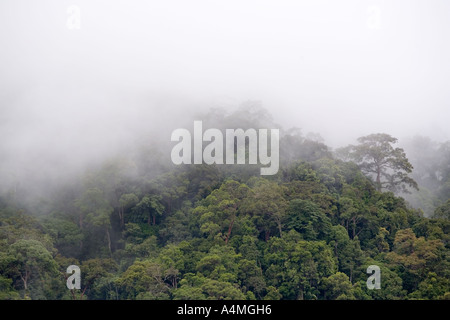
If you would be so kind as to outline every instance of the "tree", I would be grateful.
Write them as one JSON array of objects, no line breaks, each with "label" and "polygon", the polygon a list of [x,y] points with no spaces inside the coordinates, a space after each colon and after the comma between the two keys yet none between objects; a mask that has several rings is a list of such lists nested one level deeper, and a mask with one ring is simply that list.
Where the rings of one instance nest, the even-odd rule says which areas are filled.
[{"label": "tree", "polygon": [[204,283],[205,279],[203,275],[196,275],[192,273],[188,273],[184,275],[184,278],[180,282],[180,287],[173,291],[173,296],[174,300],[205,300],[207,296],[205,295],[201,286]]},{"label": "tree", "polygon": [[243,199],[247,196],[249,189],[246,185],[233,180],[228,180],[199,203],[201,204],[193,210],[195,216],[199,218],[200,230],[211,238],[215,238],[217,236],[221,237],[228,243],[239,212],[238,209]]},{"label": "tree", "polygon": [[429,272],[435,272],[440,271],[440,264],[446,266],[446,262],[442,252],[444,245],[441,240],[437,239],[433,240],[427,240],[423,237],[417,238],[412,229],[409,228],[397,231],[394,242],[393,251],[386,254],[386,258],[391,264],[399,269],[404,285],[410,292],[417,289],[419,282],[423,280]]},{"label": "tree", "polygon": [[414,299],[429,299],[431,300],[444,299],[445,295],[450,292],[450,282],[448,278],[440,277],[434,272],[430,272],[425,280],[420,283],[418,287],[418,290],[413,292],[410,297]]},{"label": "tree", "polygon": [[353,288],[351,283],[347,275],[340,272],[338,272],[324,279],[323,280],[321,287],[326,298],[332,300],[351,300],[355,299],[353,292]]},{"label": "tree", "polygon": [[244,294],[235,286],[229,282],[211,279],[206,279],[202,286],[202,290],[206,293],[207,299],[212,300],[212,299],[219,300],[244,300],[245,298]]},{"label": "tree", "polygon": [[120,197],[119,202],[119,214],[120,224],[122,228],[125,224],[124,220],[124,216],[125,210],[127,210],[138,203],[139,201],[138,197],[135,194],[131,193],[127,193],[129,194],[124,194]]},{"label": "tree", "polygon": [[210,249],[207,255],[200,259],[197,264],[196,269],[198,272],[209,278],[218,280],[223,281],[235,282],[237,278],[238,270],[239,268],[238,261],[241,257],[241,255],[235,252],[234,248],[227,246],[223,246],[216,245]]},{"label": "tree", "polygon": [[201,274],[196,274],[188,273],[180,282],[180,287],[174,291],[174,299],[187,300],[238,300],[243,300],[245,297],[241,290],[231,283],[226,281],[212,279],[205,277]]},{"label": "tree", "polygon": [[172,214],[168,215],[164,220],[162,227],[159,232],[160,238],[165,242],[170,239],[170,242],[177,243],[191,238],[191,234],[188,228],[190,221],[192,221],[191,216],[191,209],[189,205],[186,206]]},{"label": "tree", "polygon": [[330,232],[331,224],[330,220],[317,204],[311,201],[307,200],[294,199],[289,203],[289,207],[287,211],[286,223],[286,227],[290,229],[292,228],[301,233],[306,240],[311,240],[324,239],[328,234]]},{"label": "tree", "polygon": [[162,215],[164,211],[164,207],[160,201],[162,196],[156,195],[145,195],[141,200],[134,208],[134,211],[140,216],[140,220],[146,217],[147,223],[149,225],[151,224],[156,225],[156,218]]},{"label": "tree", "polygon": [[80,228],[84,228],[84,220],[90,224],[91,226],[103,228],[104,229],[108,245],[109,253],[112,254],[111,240],[110,229],[111,224],[110,219],[111,215],[114,211],[112,206],[108,202],[105,198],[104,193],[101,189],[97,188],[88,188],[83,194],[81,198],[76,201],[76,205],[80,208],[79,222]]},{"label": "tree", "polygon": [[12,288],[12,279],[0,275],[0,300],[15,300],[20,298],[19,293]]},{"label": "tree", "polygon": [[169,286],[165,281],[163,266],[159,263],[149,260],[143,261],[136,261],[116,280],[116,284],[119,285],[121,297],[127,299],[168,299]]},{"label": "tree", "polygon": [[242,287],[250,291],[254,294],[259,298],[261,298],[263,290],[267,287],[261,269],[257,264],[256,260],[249,260],[244,258],[239,261],[238,266],[238,278],[242,285]]},{"label": "tree", "polygon": [[48,250],[37,240],[30,240],[20,239],[11,245],[7,251],[7,255],[1,256],[0,266],[2,266],[3,272],[11,277],[20,279],[24,290],[24,297],[28,297],[31,284],[33,280],[43,279],[47,273],[54,275],[57,273],[57,264]]},{"label": "tree", "polygon": [[387,134],[379,133],[358,138],[359,145],[355,146],[351,145],[347,147],[338,150],[338,154],[347,156],[358,164],[363,172],[375,179],[375,185],[378,191],[385,189],[394,192],[401,191],[407,193],[409,192],[407,187],[418,189],[418,184],[407,175],[412,172],[413,167],[406,157],[404,150],[401,148],[395,148],[391,145],[397,143],[397,139]]},{"label": "tree", "polygon": [[42,222],[43,231],[47,234],[51,236],[55,246],[60,254],[73,257],[80,255],[80,244],[83,239],[83,235],[80,229],[76,223],[69,218],[63,214],[58,213],[47,216]]},{"label": "tree", "polygon": [[181,269],[182,271],[185,267],[184,265],[185,263],[183,253],[178,245],[170,244],[163,248],[157,259],[158,263],[162,266],[163,276],[164,274],[164,280],[169,283],[171,287],[176,289],[178,285],[178,280]]},{"label": "tree", "polygon": [[358,238],[350,239],[347,232],[343,226],[333,226],[332,231],[330,237],[331,239],[330,244],[334,249],[334,255],[338,258],[339,266],[339,270],[344,271],[348,275],[350,282],[353,282],[353,278],[354,271],[360,266],[363,261],[363,255]]},{"label": "tree", "polygon": [[271,237],[268,242],[264,255],[263,268],[266,279],[267,285],[277,288],[284,299],[317,299],[319,293],[317,289],[322,278],[327,277],[336,271],[336,267],[331,248],[323,241],[306,241],[301,239],[301,235],[296,230],[290,230],[283,238]]},{"label": "tree", "polygon": [[243,211],[250,213],[260,230],[264,232],[266,241],[269,239],[272,229],[276,229],[278,232],[280,237],[282,237],[282,224],[285,218],[285,213],[288,203],[285,198],[286,188],[273,181],[265,179],[258,179],[251,191],[252,191],[243,204]]},{"label": "tree", "polygon": [[[90,259],[85,261],[81,264],[82,284],[82,290],[78,294],[81,301],[85,295],[91,296],[93,298],[104,298],[106,297],[97,291],[102,291],[96,285],[99,280],[108,280],[109,284],[113,283],[112,282],[113,273],[117,271],[117,265],[114,260],[110,259],[101,259],[98,258],[94,259]],[[76,300],[76,294],[72,289],[72,298]]]},{"label": "tree", "polygon": [[436,209],[434,213],[433,218],[439,218],[446,219],[450,219],[450,199],[449,199],[442,205],[437,208]]},{"label": "tree", "polygon": [[[357,226],[359,222],[365,222],[368,216],[365,212],[365,209],[363,205],[346,196],[342,196],[344,197],[340,197],[338,204],[338,209],[340,213],[340,217],[343,221],[343,226],[344,224],[349,233],[349,224],[351,221],[352,239],[359,235],[360,232],[363,231],[363,227],[357,233]],[[364,227],[367,228],[366,224]]]},{"label": "tree", "polygon": [[[405,299],[406,294],[406,290],[403,289],[403,284],[402,280],[398,274],[390,269],[383,263],[379,261],[374,260],[371,258],[367,258],[365,262],[361,266],[358,270],[356,278],[358,281],[355,286],[359,285],[363,292],[369,296],[369,298],[376,300],[398,300]],[[371,265],[375,265],[380,268],[381,276],[381,290],[371,290],[367,288],[367,281],[369,274],[367,274],[367,268]]]}]

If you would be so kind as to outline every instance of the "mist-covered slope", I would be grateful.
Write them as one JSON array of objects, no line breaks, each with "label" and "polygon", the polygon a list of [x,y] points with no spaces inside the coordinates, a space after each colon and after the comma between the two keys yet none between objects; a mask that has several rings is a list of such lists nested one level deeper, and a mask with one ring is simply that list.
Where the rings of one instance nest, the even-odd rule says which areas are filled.
[{"label": "mist-covered slope", "polygon": [[[2,195],[1,202],[0,239],[1,299],[324,299],[448,299],[449,290],[448,257],[450,224],[447,216],[428,218],[391,192],[377,191],[373,182],[363,174],[355,163],[337,160],[325,144],[307,139],[297,131],[285,131],[280,140],[280,170],[274,176],[260,176],[257,165],[174,165],[167,161],[167,150],[152,146],[123,153],[89,169],[77,179],[65,180],[52,193],[31,202],[12,190]],[[68,265],[78,265],[81,269],[81,290],[69,290],[66,286]],[[378,265],[382,273],[380,290],[369,290],[366,285],[368,265]],[[244,128],[258,127],[270,118],[262,109],[242,118],[248,121],[239,125]],[[207,116],[211,126],[222,124],[224,128],[238,116],[215,111]]]}]

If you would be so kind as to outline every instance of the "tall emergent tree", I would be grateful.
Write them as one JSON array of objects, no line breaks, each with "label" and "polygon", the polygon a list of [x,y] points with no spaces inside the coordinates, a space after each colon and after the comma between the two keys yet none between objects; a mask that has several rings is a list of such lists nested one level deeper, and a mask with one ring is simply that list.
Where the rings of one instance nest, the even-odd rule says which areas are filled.
[{"label": "tall emergent tree", "polygon": [[338,151],[341,154],[346,154],[352,160],[358,164],[363,172],[375,179],[375,186],[379,192],[383,189],[394,192],[403,192],[408,193],[408,187],[414,188],[418,190],[418,186],[415,180],[407,175],[412,172],[413,167],[406,157],[404,150],[401,148],[393,148],[398,139],[384,133],[372,134],[358,138],[359,145],[355,146],[351,145]]}]

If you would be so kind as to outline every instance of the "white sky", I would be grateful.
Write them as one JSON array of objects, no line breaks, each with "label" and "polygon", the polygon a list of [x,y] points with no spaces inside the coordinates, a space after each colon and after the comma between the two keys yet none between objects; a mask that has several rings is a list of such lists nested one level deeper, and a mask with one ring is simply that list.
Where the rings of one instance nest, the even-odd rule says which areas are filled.
[{"label": "white sky", "polygon": [[[140,128],[172,127],[172,120],[203,106],[236,106],[247,100],[259,100],[286,129],[293,126],[300,127],[304,133],[319,132],[330,146],[348,145],[361,135],[384,131],[399,138],[419,134],[441,141],[450,140],[450,2],[443,0],[416,1],[410,0],[311,0],[305,1],[267,0],[187,0],[142,1],[131,0],[0,0],[0,145],[2,152],[20,155],[20,161],[44,160],[43,150],[68,157],[74,148],[80,153],[93,151],[102,152],[127,141]],[[72,4],[80,9],[80,29],[70,30],[66,25],[72,14],[66,11]]]}]

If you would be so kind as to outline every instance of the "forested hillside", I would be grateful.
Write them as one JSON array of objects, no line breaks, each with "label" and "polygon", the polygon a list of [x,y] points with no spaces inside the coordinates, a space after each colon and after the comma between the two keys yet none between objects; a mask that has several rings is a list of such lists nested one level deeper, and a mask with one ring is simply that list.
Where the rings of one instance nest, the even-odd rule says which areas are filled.
[{"label": "forested hillside", "polygon": [[[430,217],[407,203],[403,198],[383,188],[354,161],[336,156],[331,149],[317,139],[306,138],[297,130],[284,131],[280,141],[280,169],[275,176],[261,176],[256,165],[173,165],[166,161],[167,151],[151,144],[131,154],[124,153],[88,169],[76,179],[60,182],[47,197],[33,201],[13,188],[0,197],[0,299],[343,299],[450,299],[450,260],[448,172],[433,183],[439,199]],[[263,113],[249,113],[244,117],[242,111],[230,116],[212,112],[206,118],[218,128],[237,127],[248,128],[268,127],[271,118]],[[366,285],[368,265],[378,265],[381,270],[381,290],[369,290]],[[81,290],[66,288],[68,265],[78,265],[81,269]]]}]

